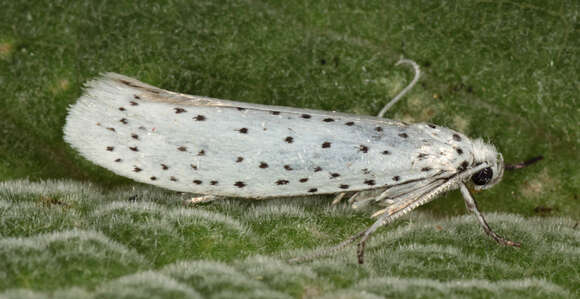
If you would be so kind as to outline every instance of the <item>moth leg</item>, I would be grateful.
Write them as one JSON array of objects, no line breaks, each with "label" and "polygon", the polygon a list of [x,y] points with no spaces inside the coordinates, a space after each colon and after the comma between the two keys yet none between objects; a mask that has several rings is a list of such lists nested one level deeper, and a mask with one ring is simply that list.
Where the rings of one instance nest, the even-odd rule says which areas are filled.
[{"label": "moth leg", "polygon": [[215,200],[219,198],[218,197],[214,195],[202,195],[204,196],[193,197],[184,201],[184,205],[195,205],[203,203],[207,203]]},{"label": "moth leg", "polygon": [[[298,263],[308,261],[340,250],[360,239],[361,239],[358,245],[357,253],[359,265],[364,263],[364,253],[366,242],[369,238],[372,233],[382,226],[387,224],[404,215],[408,210],[402,208],[395,211],[392,211],[391,214],[383,213],[374,224],[367,229],[360,232],[352,236],[346,240],[335,246],[329,249],[324,250],[320,251],[308,256],[302,257],[297,257],[288,261],[291,263]],[[362,192],[357,192],[352,196],[356,196]]]},{"label": "moth leg", "polygon": [[345,196],[347,194],[344,192],[337,194],[337,196],[336,196],[331,204],[333,206],[339,204]]},{"label": "moth leg", "polygon": [[392,222],[404,214],[403,210],[400,210],[392,214],[384,214],[370,227],[363,234],[361,239],[358,244],[357,249],[358,264],[364,264],[364,253],[366,245],[366,241],[370,238],[371,234],[375,232],[380,227]]},{"label": "moth leg", "polygon": [[347,201],[349,205],[353,205],[351,204],[354,203],[354,202],[361,193],[362,192],[357,192],[351,196],[348,200],[349,201]]},{"label": "moth leg", "polygon": [[[344,192],[341,192],[343,193],[340,193],[336,196],[331,205],[336,205],[340,203],[346,195],[348,193]],[[354,194],[349,197],[347,201],[349,205],[350,204],[353,203],[355,199],[359,196],[361,192],[355,192]]]},{"label": "moth leg", "polygon": [[415,75],[413,79],[410,84],[406,87],[398,94],[388,103],[384,106],[377,116],[378,117],[383,117],[383,116],[387,111],[389,109],[395,104],[411,89],[412,89],[419,79],[421,74],[419,66],[414,61],[407,59],[400,59],[395,65],[405,64],[409,64],[413,66],[415,73]]},{"label": "moth leg", "polygon": [[518,242],[515,242],[504,238],[495,233],[489,226],[487,222],[482,214],[478,209],[477,204],[473,197],[471,195],[465,184],[461,183],[460,186],[460,190],[464,198],[467,209],[471,212],[474,213],[480,224],[487,235],[494,239],[497,243],[508,246],[520,247],[522,245]]}]

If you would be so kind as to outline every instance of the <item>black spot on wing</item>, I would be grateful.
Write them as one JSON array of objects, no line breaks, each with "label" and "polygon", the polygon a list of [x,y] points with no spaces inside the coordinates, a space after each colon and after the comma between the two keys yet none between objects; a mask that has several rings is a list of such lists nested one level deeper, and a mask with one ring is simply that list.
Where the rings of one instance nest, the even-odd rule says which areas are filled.
[{"label": "black spot on wing", "polygon": [[427,158],[429,155],[425,153],[419,153],[417,157],[419,160],[423,160]]},{"label": "black spot on wing", "polygon": [[193,118],[193,119],[197,121],[205,121],[206,119],[207,118],[203,115],[198,115]]},{"label": "black spot on wing", "polygon": [[111,151],[111,153],[114,149],[114,147],[112,146],[107,146],[106,149],[107,151]]},{"label": "black spot on wing", "polygon": [[135,152],[138,152],[139,151],[137,146],[133,146],[135,147],[129,147],[129,149]]},{"label": "black spot on wing", "polygon": [[467,161],[463,161],[457,169],[457,170],[461,172],[466,170],[469,164]]},{"label": "black spot on wing", "polygon": [[197,185],[201,185],[202,183],[202,181],[197,179],[192,181],[194,182],[193,183]]},{"label": "black spot on wing", "polygon": [[275,182],[277,183],[275,184],[280,185],[285,185],[289,183],[289,182],[290,181],[281,179]]},{"label": "black spot on wing", "polygon": [[452,136],[454,140],[459,142],[460,141],[463,139],[457,134],[453,134],[453,136]]},{"label": "black spot on wing", "polygon": [[322,143],[321,147],[324,148],[330,148],[331,146],[331,142],[326,141]]},{"label": "black spot on wing", "polygon": [[294,139],[293,137],[289,136],[284,139],[285,141],[285,142],[289,143],[293,143]]},{"label": "black spot on wing", "polygon": [[246,186],[246,185],[245,183],[241,181],[238,181],[233,185],[239,188],[242,188]]},{"label": "black spot on wing", "polygon": [[187,151],[187,147],[183,146],[180,146],[176,149],[178,150],[182,152],[183,152]]},{"label": "black spot on wing", "polygon": [[375,181],[371,179],[368,179],[364,181],[364,183],[370,186],[372,186],[376,184],[376,183]]},{"label": "black spot on wing", "polygon": [[406,133],[401,133],[399,134],[398,135],[398,136],[404,138],[408,138],[408,134]]},{"label": "black spot on wing", "polygon": [[176,114],[177,114],[188,112],[183,108],[176,107],[178,108],[174,108]]},{"label": "black spot on wing", "polygon": [[311,117],[311,115],[307,114],[303,114],[300,116],[304,119],[310,119]]}]

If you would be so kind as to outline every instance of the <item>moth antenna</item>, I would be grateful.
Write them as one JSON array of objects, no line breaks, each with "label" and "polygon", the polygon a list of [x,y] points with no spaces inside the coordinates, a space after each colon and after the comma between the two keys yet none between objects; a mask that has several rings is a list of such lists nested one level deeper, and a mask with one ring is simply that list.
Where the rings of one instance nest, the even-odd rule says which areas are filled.
[{"label": "moth antenna", "polygon": [[506,164],[504,168],[507,170],[512,170],[524,168],[539,161],[543,159],[543,156],[540,155],[540,156],[535,157],[519,163],[513,164]]},{"label": "moth antenna", "polygon": [[412,60],[406,59],[401,59],[395,64],[396,66],[402,64],[410,64],[414,69],[415,75],[413,79],[410,84],[406,87],[398,94],[388,103],[384,106],[377,116],[378,117],[383,117],[387,110],[389,109],[401,99],[408,91],[412,89],[419,79],[421,74],[420,69],[418,64]]},{"label": "moth antenna", "polygon": [[346,240],[335,246],[328,249],[318,251],[310,255],[302,257],[298,257],[288,260],[289,263],[300,263],[310,261],[320,257],[326,256],[343,249],[349,245],[353,243],[364,235],[367,231],[366,229],[352,236]]}]

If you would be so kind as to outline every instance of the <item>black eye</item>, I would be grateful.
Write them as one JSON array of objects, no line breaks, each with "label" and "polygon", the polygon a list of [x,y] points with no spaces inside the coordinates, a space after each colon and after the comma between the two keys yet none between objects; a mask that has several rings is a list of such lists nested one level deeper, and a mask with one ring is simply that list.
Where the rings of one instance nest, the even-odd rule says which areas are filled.
[{"label": "black eye", "polygon": [[481,186],[486,184],[490,181],[493,176],[493,172],[491,168],[487,167],[478,172],[472,176],[472,180],[475,185],[477,185]]}]

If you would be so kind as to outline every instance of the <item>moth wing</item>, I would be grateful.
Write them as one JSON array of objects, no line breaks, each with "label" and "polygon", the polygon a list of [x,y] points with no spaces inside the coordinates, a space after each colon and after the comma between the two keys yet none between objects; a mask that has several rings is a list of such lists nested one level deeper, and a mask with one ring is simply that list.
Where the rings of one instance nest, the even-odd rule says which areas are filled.
[{"label": "moth wing", "polygon": [[178,191],[206,194],[260,198],[276,196],[290,196],[376,189],[388,186],[393,189],[432,177],[436,169],[421,171],[427,164],[416,156],[431,148],[422,141],[434,138],[420,125],[407,125],[396,121],[324,111],[251,104],[187,95],[164,90],[118,74],[109,73],[96,80],[89,82],[84,95],[70,108],[65,127],[65,139],[86,158],[118,174],[143,182]]}]

